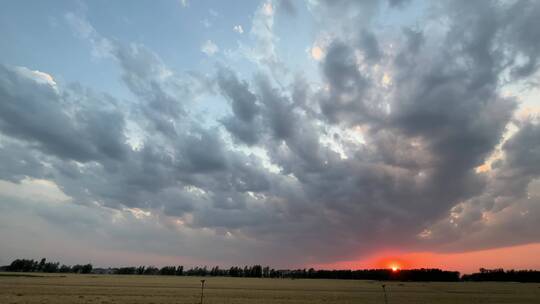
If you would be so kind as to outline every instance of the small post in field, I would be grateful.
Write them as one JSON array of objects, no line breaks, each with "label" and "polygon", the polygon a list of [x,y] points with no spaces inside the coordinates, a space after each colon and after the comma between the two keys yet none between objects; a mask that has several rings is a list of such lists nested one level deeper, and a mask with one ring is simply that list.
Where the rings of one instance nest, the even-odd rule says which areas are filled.
[{"label": "small post in field", "polygon": [[201,297],[200,304],[203,304],[204,288],[205,280],[203,280],[205,279],[201,280]]},{"label": "small post in field", "polygon": [[386,287],[384,283],[382,286],[382,287],[384,295],[384,298],[385,304],[388,304],[386,291],[385,287]]}]

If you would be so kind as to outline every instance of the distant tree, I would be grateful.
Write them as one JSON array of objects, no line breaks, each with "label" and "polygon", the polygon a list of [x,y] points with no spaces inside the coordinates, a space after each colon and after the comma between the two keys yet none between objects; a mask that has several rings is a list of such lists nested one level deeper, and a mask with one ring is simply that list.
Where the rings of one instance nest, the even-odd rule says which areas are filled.
[{"label": "distant tree", "polygon": [[46,273],[55,273],[59,271],[59,264],[58,262],[54,263],[50,262],[48,262],[43,265],[42,271]]},{"label": "distant tree", "polygon": [[82,269],[82,265],[76,264],[77,265],[73,265],[71,268],[72,272],[75,273],[80,273]]},{"label": "distant tree", "polygon": [[9,271],[20,272],[32,272],[37,271],[39,270],[39,266],[38,262],[33,260],[34,259],[17,259],[13,261],[12,262],[8,267]]},{"label": "distant tree", "polygon": [[159,272],[160,275],[175,275],[176,273],[176,267],[174,266],[165,266],[161,268]]},{"label": "distant tree", "polygon": [[184,273],[183,274],[184,270],[184,267],[180,265],[180,267],[179,265],[176,269],[176,273],[174,273],[178,276],[182,276]]},{"label": "distant tree", "polygon": [[136,274],[140,275],[144,274],[145,270],[146,267],[144,266],[139,266],[136,271]]},{"label": "distant tree", "polygon": [[63,264],[59,269],[59,272],[62,273],[67,273],[72,272],[72,268],[70,266],[66,265]]},{"label": "distant tree", "polygon": [[262,277],[262,266],[260,265],[255,265],[251,267],[250,276],[251,277]]},{"label": "distant tree", "polygon": [[17,259],[13,261],[12,261],[10,265],[7,267],[8,271],[12,271],[13,272],[18,271],[22,271],[22,261],[18,259]]},{"label": "distant tree", "polygon": [[461,280],[470,281],[502,281],[525,282],[540,282],[540,271],[530,270],[510,270],[506,271],[502,268],[496,269],[489,269],[481,268],[479,273],[475,273],[468,275],[464,275]]},{"label": "distant tree", "polygon": [[83,265],[81,269],[81,273],[86,274],[91,273],[93,268],[92,264],[87,264]]},{"label": "distant tree", "polygon": [[86,274],[91,273],[93,267],[91,264],[79,265],[81,264],[77,264],[71,267],[73,273],[77,273]]},{"label": "distant tree", "polygon": [[44,265],[45,267],[46,259],[44,258],[42,258],[36,270],[37,271],[43,271]]},{"label": "distant tree", "polygon": [[155,275],[159,273],[159,269],[153,266],[149,266],[145,268],[144,275]]}]

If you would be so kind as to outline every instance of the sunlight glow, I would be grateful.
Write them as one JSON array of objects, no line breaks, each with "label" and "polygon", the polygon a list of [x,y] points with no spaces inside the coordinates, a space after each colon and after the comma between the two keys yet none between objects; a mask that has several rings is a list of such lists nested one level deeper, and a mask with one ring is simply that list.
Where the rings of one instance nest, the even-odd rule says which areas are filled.
[{"label": "sunlight glow", "polygon": [[311,50],[311,54],[312,58],[318,61],[320,61],[322,59],[323,55],[323,50],[318,46],[314,46]]}]

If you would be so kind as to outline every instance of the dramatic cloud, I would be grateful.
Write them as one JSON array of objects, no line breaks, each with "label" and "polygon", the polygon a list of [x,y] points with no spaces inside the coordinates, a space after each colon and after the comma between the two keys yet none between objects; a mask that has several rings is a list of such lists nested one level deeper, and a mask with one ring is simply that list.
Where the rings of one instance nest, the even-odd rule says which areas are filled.
[{"label": "dramatic cloud", "polygon": [[[237,20],[229,20],[227,40],[207,36],[173,51],[134,35],[116,36],[81,12],[62,15],[76,43],[84,45],[94,64],[106,65],[119,83],[111,92],[76,79],[67,79],[40,67],[2,60],[0,71],[0,241],[12,243],[1,255],[48,254],[72,259],[90,247],[102,249],[92,253],[99,262],[122,261],[121,253],[140,254],[140,260],[158,255],[164,262],[175,256],[187,263],[263,263],[292,266],[361,258],[386,249],[456,252],[540,242],[540,126],[537,116],[516,116],[516,109],[538,106],[538,100],[520,96],[538,87],[540,51],[540,3],[532,1],[489,2],[454,1],[430,3],[426,13],[415,1],[310,1],[306,4],[289,1],[263,1],[255,7],[248,36]],[[295,37],[295,30],[281,26],[309,16],[314,37]],[[416,14],[413,23],[381,25],[381,16],[389,10],[394,14]],[[76,242],[79,249],[68,255],[52,248],[58,246],[51,234]],[[43,226],[42,253],[16,239],[40,234],[37,224]],[[181,1],[185,13],[199,4]],[[36,193],[28,198],[21,193]]]},{"label": "dramatic cloud", "polygon": [[[75,86],[69,90],[58,92],[52,77],[43,73],[22,68],[8,68],[1,65],[0,70],[0,97],[2,101],[0,105],[0,128],[3,134],[26,141],[29,145],[67,159],[82,162],[101,159],[119,159],[126,153],[123,115],[115,109],[115,102],[113,98],[105,95],[100,96],[89,91],[85,91]],[[87,102],[90,100],[94,101],[92,105]]]}]

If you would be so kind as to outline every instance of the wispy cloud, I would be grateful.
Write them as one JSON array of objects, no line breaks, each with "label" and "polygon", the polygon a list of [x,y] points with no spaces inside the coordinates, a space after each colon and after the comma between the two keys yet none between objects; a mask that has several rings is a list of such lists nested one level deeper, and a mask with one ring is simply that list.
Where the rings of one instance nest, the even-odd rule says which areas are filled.
[{"label": "wispy cloud", "polygon": [[243,27],[240,25],[235,25],[233,28],[234,31],[240,34],[243,34],[244,32]]},{"label": "wispy cloud", "polygon": [[210,40],[206,40],[201,47],[201,51],[207,55],[210,56],[212,56],[219,51],[219,49],[217,45],[212,41]]}]

